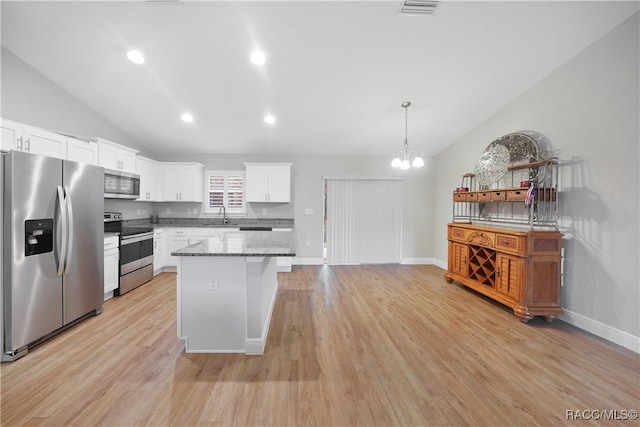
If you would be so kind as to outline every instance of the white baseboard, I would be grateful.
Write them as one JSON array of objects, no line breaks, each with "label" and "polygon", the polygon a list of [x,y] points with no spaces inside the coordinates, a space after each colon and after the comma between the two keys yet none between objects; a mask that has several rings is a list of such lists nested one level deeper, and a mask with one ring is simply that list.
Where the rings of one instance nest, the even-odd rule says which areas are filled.
[{"label": "white baseboard", "polygon": [[[637,353],[640,353],[640,337],[638,337],[605,324],[569,310],[564,309],[564,314],[558,319],[584,330],[606,340],[622,346]],[[447,268],[447,262],[435,259],[433,264],[446,270]]]},{"label": "white baseboard", "polygon": [[405,265],[429,265],[434,263],[434,262],[433,258],[401,258],[400,263],[400,264]]},{"label": "white baseboard", "polygon": [[448,266],[447,262],[437,259],[433,259],[433,264],[445,270],[447,270]]},{"label": "white baseboard", "polygon": [[322,258],[304,258],[294,257],[292,260],[292,264],[295,265],[323,265],[324,263],[324,259]]},{"label": "white baseboard", "polygon": [[640,337],[628,333],[600,322],[571,311],[564,309],[564,314],[558,318],[563,321],[593,334],[606,340],[622,346],[637,353],[640,353]]}]

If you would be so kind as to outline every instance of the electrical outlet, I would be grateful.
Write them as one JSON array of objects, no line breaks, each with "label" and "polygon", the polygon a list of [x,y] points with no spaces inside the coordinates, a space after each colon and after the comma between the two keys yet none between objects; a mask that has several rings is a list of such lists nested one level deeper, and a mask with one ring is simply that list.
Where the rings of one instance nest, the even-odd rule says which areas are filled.
[{"label": "electrical outlet", "polygon": [[262,209],[262,214],[265,215],[263,214],[267,214],[267,209],[265,208]]},{"label": "electrical outlet", "polygon": [[166,208],[166,214],[170,214],[170,208]]},{"label": "electrical outlet", "polygon": [[211,277],[209,283],[209,290],[216,291],[220,290],[219,289],[218,278],[216,277]]},{"label": "electrical outlet", "polygon": [[314,211],[312,208],[306,208],[305,210],[305,214],[308,215],[313,215]]},{"label": "electrical outlet", "polygon": [[306,240],[306,246],[310,246],[311,244],[311,240]]}]

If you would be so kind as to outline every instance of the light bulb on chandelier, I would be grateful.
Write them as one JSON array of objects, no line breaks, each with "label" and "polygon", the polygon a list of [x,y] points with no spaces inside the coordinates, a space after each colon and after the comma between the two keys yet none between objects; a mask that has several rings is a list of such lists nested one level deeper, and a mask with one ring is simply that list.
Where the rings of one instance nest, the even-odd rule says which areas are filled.
[{"label": "light bulb on chandelier", "polygon": [[[404,170],[410,169],[412,167],[420,167],[424,166],[424,160],[420,156],[418,150],[413,150],[409,151],[408,144],[408,107],[411,106],[411,102],[407,101],[401,104],[401,107],[405,109],[405,132],[404,149],[398,152],[391,164],[392,167]],[[412,161],[410,160],[411,156],[415,156]]]}]

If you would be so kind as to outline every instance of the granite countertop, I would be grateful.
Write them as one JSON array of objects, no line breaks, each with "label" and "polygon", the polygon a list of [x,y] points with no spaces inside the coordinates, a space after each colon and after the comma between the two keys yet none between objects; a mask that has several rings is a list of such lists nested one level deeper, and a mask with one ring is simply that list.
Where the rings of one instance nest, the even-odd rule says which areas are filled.
[{"label": "granite countertop", "polygon": [[296,256],[296,234],[292,231],[230,231],[224,233],[219,237],[213,237],[183,248],[173,251],[170,255],[177,256]]},{"label": "granite countertop", "polygon": [[227,224],[224,224],[222,218],[214,217],[216,218],[160,218],[158,223],[151,223],[148,218],[144,219],[126,220],[122,225],[135,227],[168,228],[190,227],[195,228],[229,228],[252,227],[292,228],[294,224],[293,218],[229,218]]}]

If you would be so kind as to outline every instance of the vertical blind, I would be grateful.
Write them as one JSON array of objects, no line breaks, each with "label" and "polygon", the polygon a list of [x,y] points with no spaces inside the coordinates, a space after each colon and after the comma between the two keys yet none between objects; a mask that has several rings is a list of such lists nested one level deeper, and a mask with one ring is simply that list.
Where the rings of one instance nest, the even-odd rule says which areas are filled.
[{"label": "vertical blind", "polygon": [[401,259],[401,235],[402,181],[397,179],[326,178],[326,220],[327,264],[366,264],[399,263]]}]

